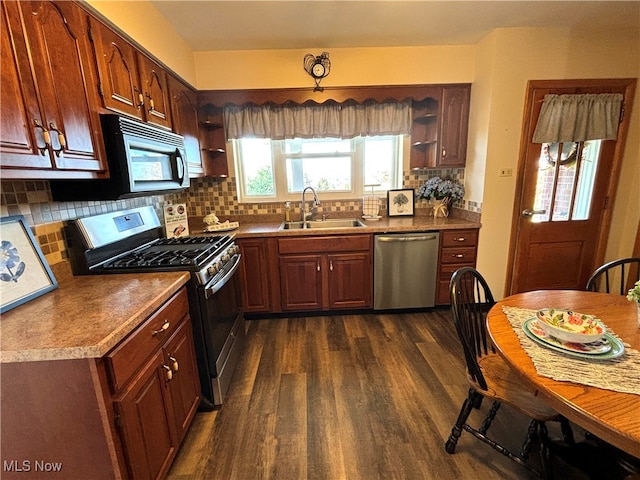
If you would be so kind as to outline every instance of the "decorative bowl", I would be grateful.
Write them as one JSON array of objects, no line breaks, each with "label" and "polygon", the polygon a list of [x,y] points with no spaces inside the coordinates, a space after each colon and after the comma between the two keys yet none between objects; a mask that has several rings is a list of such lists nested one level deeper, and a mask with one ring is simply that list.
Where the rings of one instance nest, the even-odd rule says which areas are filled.
[{"label": "decorative bowl", "polygon": [[538,323],[545,333],[558,339],[566,342],[579,343],[590,343],[601,339],[606,332],[606,327],[597,317],[567,310],[549,308],[536,311]]}]

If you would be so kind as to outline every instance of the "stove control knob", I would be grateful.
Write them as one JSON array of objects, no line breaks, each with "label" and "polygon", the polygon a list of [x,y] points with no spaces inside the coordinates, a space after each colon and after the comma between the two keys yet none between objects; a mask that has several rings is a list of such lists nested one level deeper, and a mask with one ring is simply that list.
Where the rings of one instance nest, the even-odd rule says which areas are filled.
[{"label": "stove control knob", "polygon": [[221,261],[223,262],[227,262],[228,260],[229,262],[230,256],[227,250],[221,257]]},{"label": "stove control knob", "polygon": [[212,265],[208,268],[208,271],[209,275],[213,275],[218,272],[219,268],[219,266],[217,263]]}]

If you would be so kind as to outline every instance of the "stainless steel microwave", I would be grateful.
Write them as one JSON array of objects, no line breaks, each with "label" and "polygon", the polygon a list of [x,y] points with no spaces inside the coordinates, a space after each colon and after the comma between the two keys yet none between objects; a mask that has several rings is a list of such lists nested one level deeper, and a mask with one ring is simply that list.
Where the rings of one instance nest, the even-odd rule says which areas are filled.
[{"label": "stainless steel microwave", "polygon": [[163,129],[114,114],[103,114],[101,118],[102,128],[110,175],[109,179],[50,181],[53,200],[110,200],[167,193],[188,188],[189,180],[187,161],[183,137]]}]

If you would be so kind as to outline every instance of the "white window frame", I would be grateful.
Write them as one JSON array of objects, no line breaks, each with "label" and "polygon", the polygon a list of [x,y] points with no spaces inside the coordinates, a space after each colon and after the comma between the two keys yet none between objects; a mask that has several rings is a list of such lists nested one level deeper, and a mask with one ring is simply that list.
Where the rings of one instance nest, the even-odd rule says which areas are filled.
[{"label": "white window frame", "polygon": [[[271,164],[275,182],[275,195],[251,196],[246,195],[245,190],[241,146],[239,141],[231,140],[235,168],[238,199],[238,203],[257,203],[299,201],[301,192],[287,193],[286,159],[285,148],[285,140],[271,140]],[[359,200],[366,193],[372,193],[370,188],[365,189],[364,180],[364,163],[365,137],[358,137],[351,140],[351,154],[352,158],[351,169],[352,191],[332,192],[323,191],[318,193],[324,200]],[[392,188],[401,188],[404,161],[404,148],[406,141],[406,136],[400,135],[388,135],[395,138],[396,161],[392,167]],[[374,189],[374,193],[382,196],[386,195],[386,189]],[[335,156],[346,156],[345,152],[337,152]],[[319,154],[326,158],[328,154]],[[313,155],[305,155],[306,159]]]}]

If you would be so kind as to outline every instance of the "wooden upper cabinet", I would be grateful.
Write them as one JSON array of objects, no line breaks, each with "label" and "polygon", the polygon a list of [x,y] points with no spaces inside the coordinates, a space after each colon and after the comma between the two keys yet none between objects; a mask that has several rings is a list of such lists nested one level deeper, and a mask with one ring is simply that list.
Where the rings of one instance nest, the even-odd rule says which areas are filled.
[{"label": "wooden upper cabinet", "polygon": [[137,56],[139,63],[139,67],[141,78],[141,84],[143,88],[143,99],[144,115],[143,119],[150,123],[171,129],[170,104],[169,98],[168,77],[166,71],[151,59],[138,52]]},{"label": "wooden upper cabinet", "polygon": [[2,2],[2,45],[1,134],[0,143],[2,174],[4,178],[98,178],[107,175],[100,125],[98,110],[99,99],[93,72],[93,62],[87,30],[87,18],[83,10],[71,2],[24,1],[20,2]]},{"label": "wooden upper cabinet", "polygon": [[98,70],[100,90],[104,107],[116,111],[141,118],[141,106],[144,99],[136,59],[136,51],[134,47],[105,25],[94,18],[90,18],[90,29]]},{"label": "wooden upper cabinet", "polygon": [[442,86],[440,92],[420,101],[414,101],[412,107],[412,133],[410,159],[410,169],[465,167],[466,161],[466,153],[470,96],[470,84]]},{"label": "wooden upper cabinet", "polygon": [[448,86],[443,88],[442,107],[442,117],[440,133],[440,147],[439,166],[444,167],[463,167],[466,163],[466,153],[468,129],[468,124],[470,97],[470,89],[468,85],[462,86]]},{"label": "wooden upper cabinet", "polygon": [[191,178],[198,177],[203,177],[205,173],[200,150],[198,113],[197,98],[197,92],[173,76],[168,76],[168,80],[173,131],[183,136],[186,150],[189,175]]},{"label": "wooden upper cabinet", "polygon": [[165,70],[140,52],[130,43],[119,35],[113,30],[93,17],[90,20],[90,31],[93,42],[98,71],[100,90],[104,107],[111,110],[138,118],[143,121],[155,124],[167,128],[171,127],[169,108],[168,78]]}]

